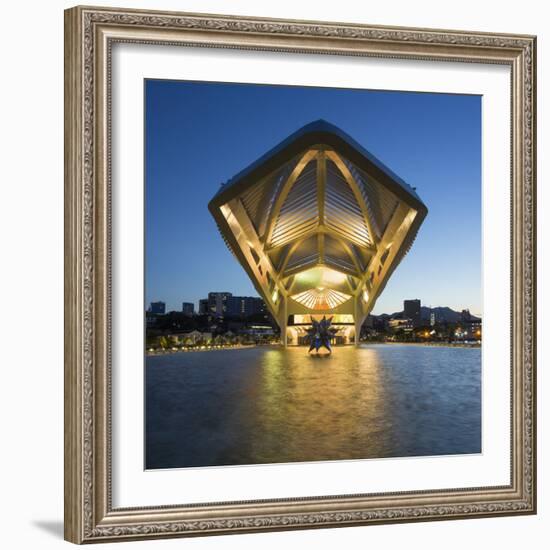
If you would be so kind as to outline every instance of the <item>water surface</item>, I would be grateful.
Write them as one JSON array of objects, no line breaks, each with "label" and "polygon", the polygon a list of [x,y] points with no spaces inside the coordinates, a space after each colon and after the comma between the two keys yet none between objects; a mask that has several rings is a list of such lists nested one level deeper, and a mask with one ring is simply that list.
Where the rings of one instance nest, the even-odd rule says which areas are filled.
[{"label": "water surface", "polygon": [[146,357],[146,469],[207,466],[477,453],[481,452],[481,349],[382,344],[335,348],[332,356],[308,356],[306,348],[257,347],[248,349],[178,353]]}]

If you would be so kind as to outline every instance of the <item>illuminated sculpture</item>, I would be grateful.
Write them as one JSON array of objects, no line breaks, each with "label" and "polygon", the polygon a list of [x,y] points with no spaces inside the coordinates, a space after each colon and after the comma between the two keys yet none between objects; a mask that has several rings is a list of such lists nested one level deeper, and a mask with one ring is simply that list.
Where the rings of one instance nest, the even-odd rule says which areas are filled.
[{"label": "illuminated sculpture", "polygon": [[325,347],[331,354],[332,351],[330,341],[334,334],[332,329],[330,327],[332,318],[328,319],[324,316],[320,321],[315,320],[312,316],[311,320],[312,326],[308,331],[311,341],[309,351],[310,352],[314,349],[318,353],[321,346]]},{"label": "illuminated sculpture", "polygon": [[316,121],[300,129],[222,186],[208,205],[228,246],[247,273],[280,327],[282,344],[296,343],[307,334],[310,317],[317,320],[328,314],[333,316],[333,326],[344,342],[358,340],[360,328],[394,270],[410,248],[428,210],[413,189],[344,132],[324,121]]}]

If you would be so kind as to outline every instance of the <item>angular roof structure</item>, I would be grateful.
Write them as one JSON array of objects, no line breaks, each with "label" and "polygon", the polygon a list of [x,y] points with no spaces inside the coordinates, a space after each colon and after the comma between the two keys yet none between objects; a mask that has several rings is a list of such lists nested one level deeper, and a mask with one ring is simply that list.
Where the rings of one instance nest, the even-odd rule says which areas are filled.
[{"label": "angular roof structure", "polygon": [[413,189],[348,135],[329,123],[319,120],[301,128],[223,185],[208,205],[228,246],[246,271],[281,328],[282,338],[285,345],[288,317],[294,314],[352,314],[356,333],[372,308],[390,276],[411,246],[419,228],[427,213],[427,208]]}]

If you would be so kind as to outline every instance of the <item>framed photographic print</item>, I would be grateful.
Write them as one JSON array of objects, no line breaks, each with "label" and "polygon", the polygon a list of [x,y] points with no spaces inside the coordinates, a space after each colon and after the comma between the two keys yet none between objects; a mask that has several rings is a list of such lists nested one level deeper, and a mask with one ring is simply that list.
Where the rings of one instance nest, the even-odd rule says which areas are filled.
[{"label": "framed photographic print", "polygon": [[101,8],[75,7],[65,12],[65,261],[65,537],[77,543],[536,513],[535,418],[535,37]]}]

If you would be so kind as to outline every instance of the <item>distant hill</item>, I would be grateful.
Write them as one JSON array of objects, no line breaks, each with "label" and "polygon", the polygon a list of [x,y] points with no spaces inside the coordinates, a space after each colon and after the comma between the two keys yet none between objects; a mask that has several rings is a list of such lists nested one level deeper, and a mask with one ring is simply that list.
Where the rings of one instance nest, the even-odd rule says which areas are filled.
[{"label": "distant hill", "polygon": [[[458,322],[462,320],[462,312],[455,311],[448,307],[437,307],[433,308],[425,307],[421,307],[421,320],[430,320],[430,313],[435,313],[436,318],[439,323],[443,321],[447,322],[454,323]],[[473,321],[480,321],[480,318],[470,313],[470,319]]]},{"label": "distant hill", "polygon": [[[455,311],[448,307],[444,306],[430,308],[423,306],[421,308],[421,320],[429,322],[431,313],[435,313],[437,323],[438,322],[459,323],[462,319],[462,313]],[[398,319],[404,317],[404,311],[389,314],[373,315],[373,317],[383,319]],[[471,320],[480,320],[480,318],[471,314]]]}]

